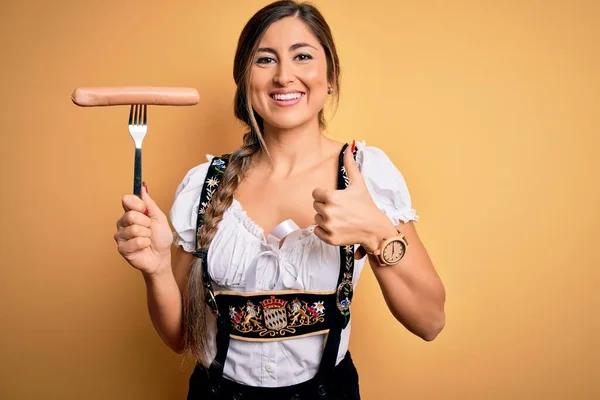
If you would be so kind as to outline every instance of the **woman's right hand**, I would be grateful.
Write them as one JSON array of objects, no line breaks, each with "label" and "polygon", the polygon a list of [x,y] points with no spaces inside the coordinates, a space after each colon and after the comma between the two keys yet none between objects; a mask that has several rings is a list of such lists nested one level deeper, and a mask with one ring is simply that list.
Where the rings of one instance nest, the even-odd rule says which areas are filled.
[{"label": "woman's right hand", "polygon": [[[149,195],[146,186],[142,185],[141,198],[131,194],[125,195],[122,200],[122,205],[125,212],[117,221],[117,231],[114,236],[119,252],[128,263],[146,275],[156,275],[170,268],[170,249],[173,237],[166,215],[159,208]],[[147,210],[147,215],[143,212]]]}]

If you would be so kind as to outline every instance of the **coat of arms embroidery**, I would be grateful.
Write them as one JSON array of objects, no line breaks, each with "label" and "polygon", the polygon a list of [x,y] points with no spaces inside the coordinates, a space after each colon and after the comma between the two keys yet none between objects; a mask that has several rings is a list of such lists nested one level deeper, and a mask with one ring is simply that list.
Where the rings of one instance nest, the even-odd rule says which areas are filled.
[{"label": "coat of arms embroidery", "polygon": [[266,328],[277,331],[283,329],[287,326],[287,313],[285,307],[288,302],[281,299],[277,299],[272,295],[271,298],[263,301],[261,303],[263,307],[263,311],[265,322]]},{"label": "coat of arms embroidery", "polygon": [[273,337],[296,333],[297,328],[321,323],[325,321],[325,307],[322,301],[317,301],[312,306],[296,297],[292,302],[271,296],[255,305],[251,300],[246,300],[246,304],[239,307],[230,306],[229,311],[230,318],[233,329],[241,333],[250,334],[257,334],[262,337],[267,335]]}]

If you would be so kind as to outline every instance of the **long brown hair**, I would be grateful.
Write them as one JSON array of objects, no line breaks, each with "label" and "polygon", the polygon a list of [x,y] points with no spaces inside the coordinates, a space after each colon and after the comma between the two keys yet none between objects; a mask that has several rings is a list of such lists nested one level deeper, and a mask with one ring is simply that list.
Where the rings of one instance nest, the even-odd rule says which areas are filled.
[{"label": "long brown hair", "polygon": [[[231,206],[234,193],[249,167],[254,157],[262,151],[268,152],[261,132],[263,128],[263,119],[253,110],[248,91],[253,59],[261,39],[271,24],[283,18],[292,16],[300,19],[307,24],[324,49],[327,61],[327,80],[333,91],[336,104],[339,98],[339,61],[331,31],[323,16],[315,6],[309,3],[288,0],[271,3],[260,10],[248,21],[240,35],[235,56],[233,75],[237,88],[235,95],[235,116],[247,126],[249,130],[244,136],[242,146],[231,154],[228,165],[218,188],[205,211],[204,218],[205,222],[200,231],[200,238],[197,244],[198,248],[207,249],[216,233],[218,225],[225,210]],[[184,350],[202,365],[207,366],[211,363],[210,354],[211,344],[207,326],[214,324],[214,320],[207,308],[203,283],[202,261],[196,258],[190,267],[187,289],[183,296],[183,328]],[[322,109],[319,113],[319,124],[323,130],[326,125]]]}]

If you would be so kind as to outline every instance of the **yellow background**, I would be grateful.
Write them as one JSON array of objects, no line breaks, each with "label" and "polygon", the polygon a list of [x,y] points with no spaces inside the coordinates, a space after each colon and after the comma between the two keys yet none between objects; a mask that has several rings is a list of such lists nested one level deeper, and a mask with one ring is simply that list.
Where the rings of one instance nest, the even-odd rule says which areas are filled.
[{"label": "yellow background", "polygon": [[[330,124],[329,135],[339,140],[359,139],[384,149],[404,174],[421,219],[417,226],[447,288],[447,325],[436,341],[427,343],[408,333],[388,312],[371,271],[366,268],[354,302],[351,348],[361,376],[362,395],[365,400],[407,399],[600,399],[598,289],[600,202],[600,138],[600,1],[317,1],[333,29],[343,67],[341,106]],[[71,103],[70,94],[77,86],[132,85],[193,86],[202,94],[198,107],[150,107],[148,134],[144,142],[144,177],[154,198],[165,212],[170,208],[176,186],[189,168],[205,160],[204,155],[229,151],[240,144],[242,129],[232,116],[233,83],[231,70],[237,37],[248,18],[267,1],[83,1],[36,1],[5,1],[0,5],[1,81],[0,112],[1,208],[0,397],[4,399],[185,399],[190,368],[161,342],[147,316],[144,280],[118,255],[112,236],[121,210],[120,197],[132,190],[134,144],[127,131],[128,107],[80,108]]]}]

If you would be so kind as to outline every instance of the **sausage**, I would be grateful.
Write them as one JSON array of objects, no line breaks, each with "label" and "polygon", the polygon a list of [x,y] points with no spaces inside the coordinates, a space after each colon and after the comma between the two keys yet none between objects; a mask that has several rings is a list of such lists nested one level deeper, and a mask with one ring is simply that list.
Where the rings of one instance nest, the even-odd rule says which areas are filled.
[{"label": "sausage", "polygon": [[199,95],[197,90],[193,88],[179,87],[135,86],[120,86],[118,87],[80,87],[74,90],[71,97],[74,104],[84,107],[126,105],[139,104],[172,106],[187,106],[196,105],[199,101]]}]

